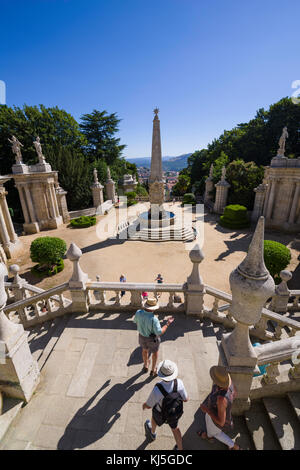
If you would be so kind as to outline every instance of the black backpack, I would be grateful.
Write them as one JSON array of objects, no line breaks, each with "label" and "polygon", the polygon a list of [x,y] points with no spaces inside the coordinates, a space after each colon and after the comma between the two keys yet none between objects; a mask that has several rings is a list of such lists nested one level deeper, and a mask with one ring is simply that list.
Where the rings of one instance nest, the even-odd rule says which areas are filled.
[{"label": "black backpack", "polygon": [[177,379],[175,379],[174,382],[173,392],[168,393],[160,383],[156,384],[162,394],[163,394],[164,398],[163,398],[161,414],[162,416],[163,422],[167,423],[171,423],[176,421],[182,416],[183,412],[183,400],[180,394],[177,390]]}]

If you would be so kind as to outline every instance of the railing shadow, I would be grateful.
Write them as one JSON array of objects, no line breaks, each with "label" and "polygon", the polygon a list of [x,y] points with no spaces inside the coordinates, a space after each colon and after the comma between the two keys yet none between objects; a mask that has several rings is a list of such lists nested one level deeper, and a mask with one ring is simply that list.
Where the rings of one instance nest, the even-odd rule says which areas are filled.
[{"label": "railing shadow", "polygon": [[[142,375],[142,371],[127,380],[123,383],[118,383],[112,386],[95,405],[91,409],[90,407],[99,394],[110,385],[110,379],[105,382],[102,386],[76,413],[65,429],[64,435],[60,439],[57,446],[57,450],[72,449],[82,449],[101,439],[106,435],[121,416],[121,409],[130,399],[135,393],[141,389],[144,385],[152,380],[149,376],[143,381],[136,384],[134,382]],[[144,446],[146,447],[147,441],[145,440]]]}]

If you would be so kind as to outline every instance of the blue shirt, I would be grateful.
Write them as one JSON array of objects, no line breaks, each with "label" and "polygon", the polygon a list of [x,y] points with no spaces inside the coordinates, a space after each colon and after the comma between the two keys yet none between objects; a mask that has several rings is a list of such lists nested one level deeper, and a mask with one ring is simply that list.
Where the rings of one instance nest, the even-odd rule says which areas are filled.
[{"label": "blue shirt", "polygon": [[149,337],[152,332],[156,335],[161,335],[162,331],[159,320],[158,319],[152,312],[148,312],[142,309],[138,310],[135,315],[134,320],[134,321],[137,325],[138,332],[143,336],[145,337]]}]

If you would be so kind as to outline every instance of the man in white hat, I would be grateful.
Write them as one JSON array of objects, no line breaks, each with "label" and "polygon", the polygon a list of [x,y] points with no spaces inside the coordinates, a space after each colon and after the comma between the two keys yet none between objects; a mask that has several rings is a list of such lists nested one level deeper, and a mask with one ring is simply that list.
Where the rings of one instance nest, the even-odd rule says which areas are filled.
[{"label": "man in white hat", "polygon": [[175,404],[176,396],[178,396],[180,403],[188,401],[187,393],[182,380],[178,379],[178,368],[176,364],[169,360],[164,360],[158,364],[158,376],[164,380],[155,385],[147,400],[143,405],[143,410],[152,408],[152,419],[145,422],[145,428],[146,432],[152,440],[156,440],[156,429],[157,425],[160,426],[166,421],[169,425],[173,433],[176,443],[175,450],[183,450],[181,432],[178,426],[178,422],[183,412],[183,410],[176,415],[176,411],[173,419],[164,420],[163,409],[163,403],[164,399],[170,402],[172,397]]},{"label": "man in white hat", "polygon": [[150,372],[150,376],[155,377],[157,373],[156,365],[158,356],[158,352],[161,340],[160,336],[165,333],[170,324],[174,321],[174,317],[168,317],[166,324],[162,328],[157,317],[159,306],[158,302],[156,298],[147,298],[143,303],[143,308],[137,311],[134,318],[134,322],[136,323],[139,334],[139,343],[142,348],[142,356],[144,364],[143,372],[147,372],[149,367],[149,358],[152,353],[152,368]]}]

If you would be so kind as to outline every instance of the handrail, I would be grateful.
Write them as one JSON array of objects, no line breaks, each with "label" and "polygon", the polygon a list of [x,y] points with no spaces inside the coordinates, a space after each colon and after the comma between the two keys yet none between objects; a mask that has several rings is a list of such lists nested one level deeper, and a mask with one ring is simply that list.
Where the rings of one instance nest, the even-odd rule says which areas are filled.
[{"label": "handrail", "polygon": [[6,313],[14,310],[18,310],[20,308],[25,307],[34,303],[46,299],[44,298],[49,298],[54,294],[58,293],[58,294],[63,292],[68,289],[69,285],[69,283],[68,282],[58,286],[38,294],[19,301],[15,302],[4,307],[4,312]]},{"label": "handrail", "polygon": [[167,292],[176,292],[180,291],[182,292],[186,290],[185,284],[164,284],[148,283],[144,283],[114,282],[87,282],[86,286],[88,290],[105,290],[109,291],[111,290],[136,291]]}]

